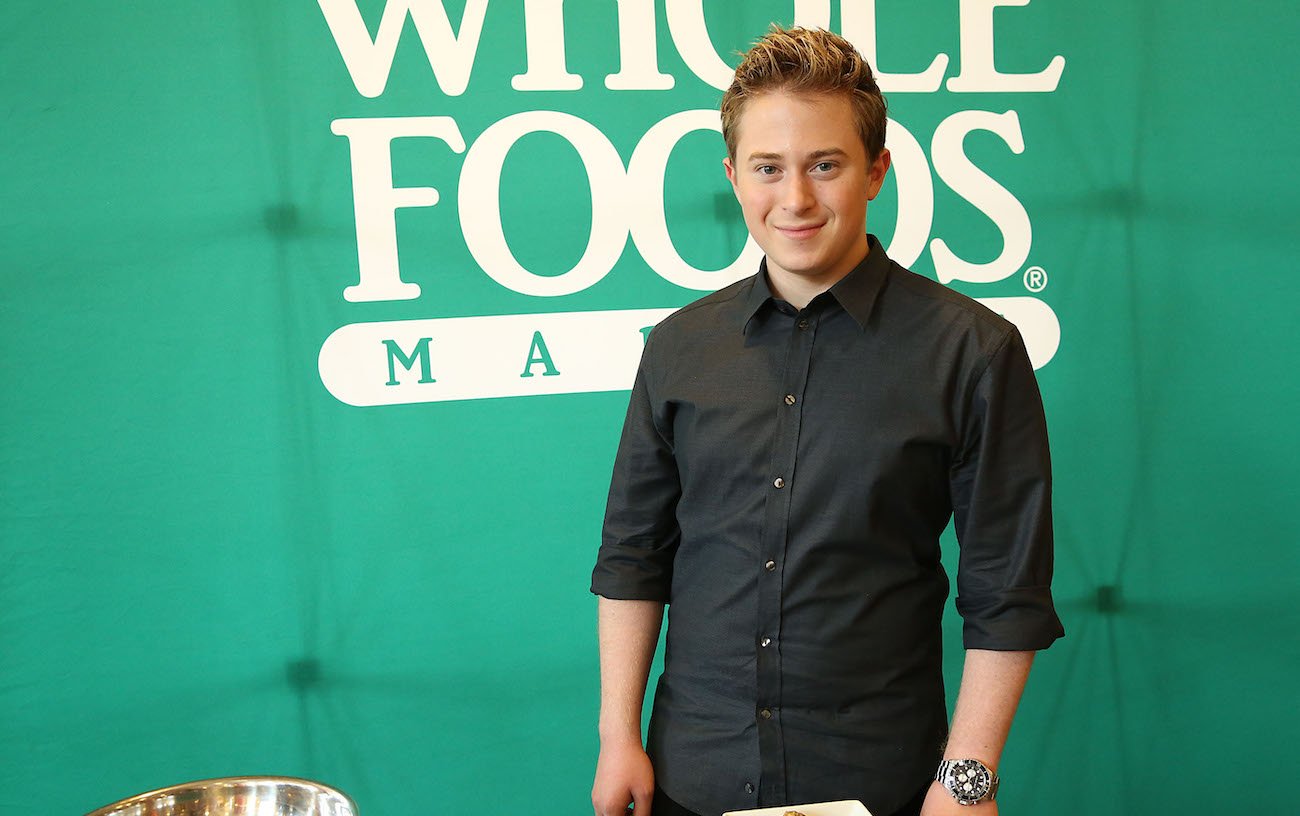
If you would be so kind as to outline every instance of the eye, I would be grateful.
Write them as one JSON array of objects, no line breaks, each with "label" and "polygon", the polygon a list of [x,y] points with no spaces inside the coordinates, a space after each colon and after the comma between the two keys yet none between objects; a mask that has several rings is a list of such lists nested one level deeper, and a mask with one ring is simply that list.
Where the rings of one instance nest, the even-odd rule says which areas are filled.
[{"label": "eye", "polygon": [[826,173],[833,171],[835,167],[834,163],[829,161],[818,162],[814,167],[814,169],[819,172]]},{"label": "eye", "polygon": [[755,170],[759,175],[774,175],[777,171],[777,167],[770,165],[761,165],[755,168]]}]

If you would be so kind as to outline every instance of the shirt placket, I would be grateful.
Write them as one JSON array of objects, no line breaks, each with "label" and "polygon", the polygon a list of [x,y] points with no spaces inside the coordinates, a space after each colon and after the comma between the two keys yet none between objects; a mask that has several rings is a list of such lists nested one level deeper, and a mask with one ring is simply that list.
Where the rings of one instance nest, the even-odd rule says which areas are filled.
[{"label": "shirt placket", "polygon": [[788,803],[782,711],[782,603],[792,494],[795,488],[798,445],[807,378],[818,326],[819,310],[804,309],[795,314],[790,329],[785,363],[779,379],[780,385],[769,473],[765,474],[767,494],[760,554],[757,628],[755,638],[757,677],[757,696],[755,708],[760,758],[759,807]]}]

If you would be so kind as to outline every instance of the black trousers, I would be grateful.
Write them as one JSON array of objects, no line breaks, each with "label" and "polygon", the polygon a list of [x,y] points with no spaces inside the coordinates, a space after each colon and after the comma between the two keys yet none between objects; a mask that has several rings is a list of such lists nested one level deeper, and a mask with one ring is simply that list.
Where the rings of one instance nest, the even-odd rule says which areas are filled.
[{"label": "black trousers", "polygon": [[[652,807],[652,816],[702,816],[687,809],[669,798],[661,789],[656,786]],[[893,816],[919,816],[920,810],[931,784],[927,782],[925,786],[904,806],[893,814]],[[891,816],[884,814],[877,814],[874,816]]]}]

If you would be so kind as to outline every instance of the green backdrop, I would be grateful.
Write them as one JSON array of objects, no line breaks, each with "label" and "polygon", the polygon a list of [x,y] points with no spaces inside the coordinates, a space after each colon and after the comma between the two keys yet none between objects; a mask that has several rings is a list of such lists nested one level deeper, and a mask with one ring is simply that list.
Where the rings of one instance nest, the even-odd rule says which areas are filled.
[{"label": "green backdrop", "polygon": [[[1024,236],[1002,234],[1021,208],[1033,238],[996,280],[949,282],[977,298],[1036,298],[1059,328],[1059,346],[1038,371],[1050,421],[1057,478],[1057,594],[1068,637],[1039,658],[1004,760],[1004,813],[1288,812],[1294,801],[1288,768],[1300,658],[1296,296],[1298,112],[1287,59],[1300,31],[1291,4],[1273,0],[1232,7],[1208,0],[1109,0],[1087,3],[968,0],[620,2],[382,0],[16,3],[0,25],[4,162],[0,195],[0,813],[78,813],[146,789],[202,777],[270,772],[319,778],[349,791],[365,816],[426,812],[585,814],[597,743],[594,601],[586,592],[611,464],[642,310],[681,306],[701,293],[671,280],[676,268],[723,269],[740,254],[746,235],[720,168],[721,138],[706,128],[685,133],[667,158],[661,203],[623,171],[650,130],[677,112],[714,109],[721,93],[706,80],[774,20],[875,21],[880,69],[905,76],[939,65],[932,89],[890,91],[891,117],[917,144],[869,218],[887,244],[901,226],[895,199],[933,190],[928,237],[971,264],[990,264]],[[429,137],[399,137],[354,174],[356,120],[449,117],[467,148]],[[401,282],[419,286],[419,297],[347,300],[366,263],[382,265],[383,219],[392,219]],[[558,111],[569,136],[528,127],[493,166],[489,130],[525,111]],[[1023,150],[985,126],[938,149],[937,131],[1014,112]],[[346,379],[394,403],[359,407],[332,395]],[[359,323],[358,341],[333,358],[321,351],[336,330]],[[943,278],[927,240],[912,268]],[[619,325],[596,332],[573,313],[605,313]],[[950,615],[951,688],[955,692],[961,647]],[[1023,90],[1060,55],[1051,89]],[[591,282],[575,279],[593,229]],[[442,7],[460,41],[437,41]],[[454,400],[452,370],[469,378]],[[520,269],[499,264],[503,242]]]}]

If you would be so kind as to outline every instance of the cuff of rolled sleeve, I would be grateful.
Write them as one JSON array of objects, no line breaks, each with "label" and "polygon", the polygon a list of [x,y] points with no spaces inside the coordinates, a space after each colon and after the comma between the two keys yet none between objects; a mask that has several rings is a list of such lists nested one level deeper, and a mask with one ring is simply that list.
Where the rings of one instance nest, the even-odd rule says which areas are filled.
[{"label": "cuff of rolled sleeve", "polygon": [[1065,634],[1062,625],[1055,611],[1049,586],[1011,588],[995,593],[973,597],[957,597],[956,608],[964,619],[963,644],[965,648],[998,651],[1036,651],[1045,649]]},{"label": "cuff of rolled sleeve", "polygon": [[597,563],[592,575],[591,592],[606,598],[618,600],[647,600],[668,603],[671,589],[673,552],[665,552],[665,563],[661,563],[643,547],[611,544],[601,546]]}]

